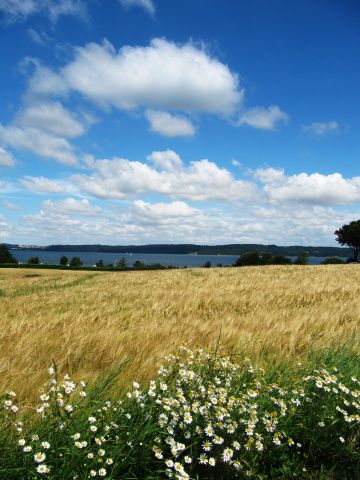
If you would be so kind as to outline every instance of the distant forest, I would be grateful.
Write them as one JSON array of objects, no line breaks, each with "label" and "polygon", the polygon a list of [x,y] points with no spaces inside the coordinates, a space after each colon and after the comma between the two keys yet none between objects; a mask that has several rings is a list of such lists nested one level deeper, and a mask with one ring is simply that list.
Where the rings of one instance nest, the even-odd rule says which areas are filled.
[{"label": "distant forest", "polygon": [[333,256],[344,257],[351,257],[351,252],[349,248],[329,247],[295,246],[282,246],[272,245],[250,244],[208,245],[184,244],[166,244],[114,246],[97,244],[93,245],[52,245],[41,247],[24,247],[9,244],[8,247],[12,249],[32,250],[36,249],[45,251],[68,252],[88,252],[121,253],[138,253],[161,254],[191,254],[214,255],[239,255],[250,252],[266,253],[270,253],[274,255],[297,256],[304,254],[315,257],[329,257]]}]

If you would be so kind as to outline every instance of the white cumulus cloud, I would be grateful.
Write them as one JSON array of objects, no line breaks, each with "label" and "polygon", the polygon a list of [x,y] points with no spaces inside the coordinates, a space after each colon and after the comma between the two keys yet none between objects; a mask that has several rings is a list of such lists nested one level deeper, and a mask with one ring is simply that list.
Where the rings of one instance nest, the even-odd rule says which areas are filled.
[{"label": "white cumulus cloud", "polygon": [[64,138],[52,135],[36,128],[24,127],[15,126],[15,125],[4,126],[0,124],[0,142],[15,149],[26,150],[45,158],[49,158],[64,164],[71,165],[77,165],[77,159],[75,155],[73,146]]},{"label": "white cumulus cloud", "polygon": [[238,121],[239,125],[247,125],[254,128],[264,130],[275,130],[277,126],[281,123],[286,124],[289,119],[288,113],[283,112],[278,106],[274,105],[267,108],[259,107],[255,107],[244,111],[241,115]]},{"label": "white cumulus cloud", "polygon": [[168,149],[164,151],[154,151],[146,158],[150,161],[158,168],[162,170],[170,171],[179,170],[183,168],[183,163],[179,155],[172,150]]},{"label": "white cumulus cloud", "polygon": [[154,163],[156,168],[142,162],[118,158],[99,160],[95,161],[93,165],[94,173],[90,175],[79,174],[71,176],[71,181],[83,191],[100,198],[117,199],[122,199],[138,195],[154,193],[161,194],[169,197],[200,201],[207,200],[230,201],[252,198],[257,192],[256,185],[248,181],[235,179],[228,169],[218,167],[215,163],[206,159],[192,162],[187,166],[182,163],[180,158],[171,151],[166,151],[162,156],[160,152],[154,152],[148,158]]},{"label": "white cumulus cloud", "polygon": [[56,136],[72,138],[83,134],[85,130],[83,126],[75,116],[69,111],[64,108],[60,102],[44,102],[29,105],[20,112],[17,116],[15,122],[20,125],[29,128],[36,128],[47,132]]},{"label": "white cumulus cloud", "polygon": [[76,91],[99,105],[116,107],[127,110],[143,107],[162,110],[175,110],[187,112],[212,113],[224,115],[232,115],[243,98],[243,92],[239,87],[238,77],[227,66],[211,55],[203,48],[190,42],[183,44],[177,44],[163,39],[157,38],[152,40],[148,46],[124,46],[118,51],[106,40],[102,44],[90,43],[75,50],[75,58],[57,73],[41,66],[29,84],[30,93],[62,95],[65,89]]},{"label": "white cumulus cloud", "polygon": [[20,183],[24,188],[33,192],[42,193],[63,193],[65,190],[64,186],[59,183],[55,181],[41,176],[40,177],[26,176],[19,180]]},{"label": "white cumulus cloud", "polygon": [[43,202],[43,210],[51,212],[56,214],[67,215],[82,215],[89,216],[100,215],[101,211],[100,207],[91,205],[87,199],[83,199],[65,198],[67,199],[57,201],[53,200],[47,200]]},{"label": "white cumulus cloud", "polygon": [[160,111],[151,110],[147,110],[145,115],[148,120],[150,124],[150,130],[154,132],[162,135],[168,137],[189,137],[195,135],[195,128],[191,121],[183,116],[175,115],[166,112]]},{"label": "white cumulus cloud", "polygon": [[299,202],[314,205],[342,205],[354,203],[360,200],[360,177],[345,178],[339,173],[335,173],[327,175],[316,173],[311,174],[303,173],[290,176],[286,176],[283,170],[278,170],[271,168],[266,169],[260,169],[256,171],[256,175],[259,180],[264,183],[263,189],[269,199],[283,204],[287,202]]},{"label": "white cumulus cloud", "polygon": [[176,201],[168,203],[161,202],[152,204],[141,200],[136,200],[133,204],[133,213],[138,216],[152,219],[173,218],[192,217],[196,213],[196,209],[190,207],[186,202]]}]

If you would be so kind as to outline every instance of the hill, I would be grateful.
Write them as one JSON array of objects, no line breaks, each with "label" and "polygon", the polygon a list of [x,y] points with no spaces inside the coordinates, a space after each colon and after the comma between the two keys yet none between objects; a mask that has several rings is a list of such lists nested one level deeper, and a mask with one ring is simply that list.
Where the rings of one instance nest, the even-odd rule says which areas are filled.
[{"label": "hill", "polygon": [[205,245],[189,244],[159,244],[137,245],[116,245],[118,246],[96,244],[90,245],[83,244],[79,245],[68,244],[64,245],[59,244],[40,247],[28,246],[18,246],[13,248],[24,250],[29,249],[33,250],[36,249],[48,251],[65,252],[88,252],[121,253],[138,253],[161,254],[192,254],[215,255],[239,255],[249,252],[270,253],[274,255],[297,256],[305,253],[314,257],[327,257],[331,256],[348,257],[351,255],[350,249],[337,247],[309,246],[285,246],[254,244]]}]

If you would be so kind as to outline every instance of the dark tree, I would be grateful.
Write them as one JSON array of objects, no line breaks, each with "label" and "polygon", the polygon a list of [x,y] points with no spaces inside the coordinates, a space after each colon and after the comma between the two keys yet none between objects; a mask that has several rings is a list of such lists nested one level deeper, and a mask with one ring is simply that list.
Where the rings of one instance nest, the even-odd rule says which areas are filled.
[{"label": "dark tree", "polygon": [[261,265],[262,261],[260,256],[258,252],[250,252],[242,254],[236,261],[235,260],[234,266],[250,266]]},{"label": "dark tree", "polygon": [[95,264],[96,266],[96,267],[100,268],[104,267],[104,263],[102,259],[101,259]]},{"label": "dark tree", "polygon": [[39,257],[35,256],[33,256],[28,259],[27,263],[33,265],[39,265],[40,261],[39,262]]},{"label": "dark tree", "polygon": [[125,269],[127,266],[126,261],[124,257],[123,257],[116,263],[116,267],[119,268]]},{"label": "dark tree", "polygon": [[64,266],[68,265],[69,262],[68,257],[67,258],[64,254],[60,259],[60,265]]},{"label": "dark tree", "polygon": [[299,265],[307,265],[309,262],[309,255],[307,253],[303,253],[299,255],[297,255],[299,256],[295,259],[294,264]]},{"label": "dark tree", "polygon": [[342,264],[346,263],[341,258],[335,257],[329,257],[327,258],[326,258],[320,262],[321,265]]},{"label": "dark tree", "polygon": [[0,263],[9,264],[16,264],[18,263],[16,259],[9,251],[6,245],[4,244],[0,244]]},{"label": "dark tree", "polygon": [[356,220],[358,221],[353,221],[348,224],[344,225],[340,228],[334,232],[336,236],[336,240],[341,246],[347,245],[351,249],[353,256],[351,261],[358,262],[360,250],[360,220]]},{"label": "dark tree", "polygon": [[292,264],[292,263],[291,259],[283,255],[275,255],[273,258],[273,264],[278,265],[287,265]]},{"label": "dark tree", "polygon": [[138,260],[136,260],[133,264],[133,268],[136,269],[145,269],[146,267],[146,265],[142,262]]},{"label": "dark tree", "polygon": [[211,263],[210,261],[206,261],[202,266],[204,268],[211,268]]},{"label": "dark tree", "polygon": [[70,262],[70,266],[73,267],[79,267],[83,265],[83,264],[79,257],[73,257]]}]

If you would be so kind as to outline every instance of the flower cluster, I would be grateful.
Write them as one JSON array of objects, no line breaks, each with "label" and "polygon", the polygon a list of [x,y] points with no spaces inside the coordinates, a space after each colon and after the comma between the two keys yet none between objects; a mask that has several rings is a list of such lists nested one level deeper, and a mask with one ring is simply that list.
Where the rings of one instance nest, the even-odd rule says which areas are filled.
[{"label": "flower cluster", "polygon": [[[337,375],[338,368],[334,367],[332,373],[325,369],[321,369],[315,370],[313,374],[304,377],[303,380],[312,387],[311,396],[311,402],[317,401],[317,397],[327,397],[327,402],[316,402],[323,406],[318,413],[319,417],[318,425],[323,428],[336,422],[342,424],[343,429],[347,429],[347,424],[360,425],[360,382],[356,377],[351,377],[352,386],[346,386]],[[338,437],[341,443],[346,442],[342,435]]]},{"label": "flower cluster", "polygon": [[[201,350],[194,352],[183,347],[180,357],[171,356],[167,367],[160,368],[157,379],[151,384],[148,394],[152,396],[158,407],[158,423],[163,433],[155,439],[153,450],[155,457],[164,461],[168,477],[180,479],[189,478],[193,471],[216,467],[219,463],[223,467],[233,469],[233,476],[238,470],[246,469],[252,452],[261,452],[266,448],[280,447],[291,448],[300,448],[301,444],[295,442],[283,429],[284,417],[294,413],[304,396],[304,391],[287,392],[274,384],[268,384],[264,379],[262,370],[257,370],[247,361],[241,365],[236,364],[227,356],[213,356]],[[167,384],[173,380],[172,386]]]},{"label": "flower cluster", "polygon": [[[355,377],[351,377],[351,385],[346,383],[336,369],[317,369],[291,383],[254,367],[248,359],[237,363],[233,357],[220,353],[210,354],[202,350],[193,351],[182,346],[178,356],[170,355],[153,380],[144,388],[134,381],[132,389],[118,399],[99,401],[90,397],[83,381],[76,383],[67,374],[60,379],[54,366],[49,368],[49,381],[44,385],[36,411],[39,420],[27,428],[20,419],[15,392],[9,392],[1,406],[17,435],[17,448],[23,459],[24,479],[57,478],[56,472],[66,472],[61,478],[77,479],[82,478],[140,478],[134,472],[141,462],[137,458],[146,458],[148,471],[157,472],[152,478],[168,477],[178,480],[190,478],[261,478],[255,470],[271,459],[273,465],[277,457],[281,466],[285,457],[302,461],[300,473],[291,472],[298,478],[307,478],[305,447],[309,449],[310,441],[307,432],[314,432],[314,428],[327,435],[326,441],[336,440],[337,449],[350,445],[350,434],[360,427],[360,381]],[[135,470],[125,477],[131,463]]]}]

